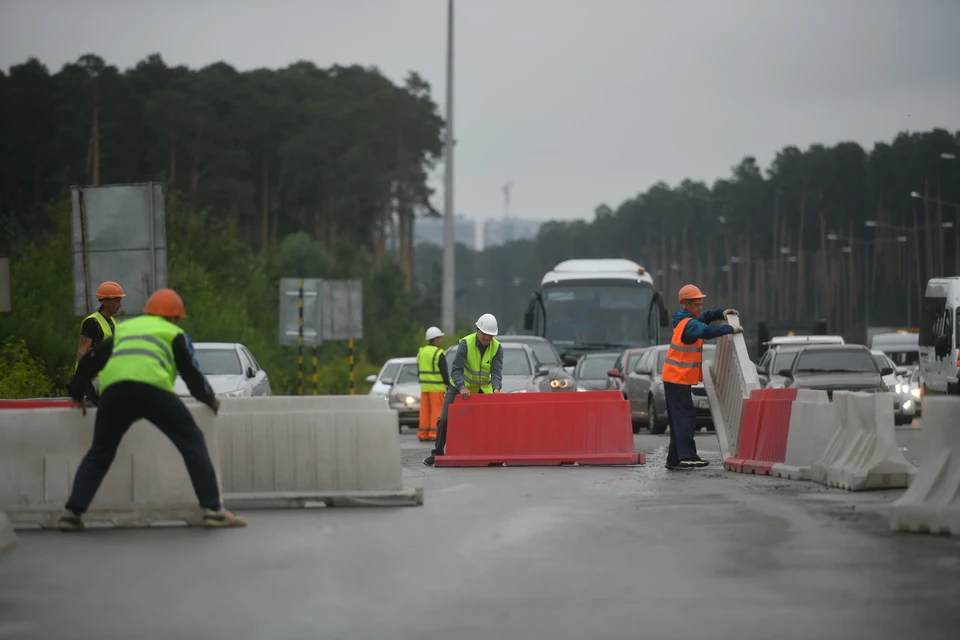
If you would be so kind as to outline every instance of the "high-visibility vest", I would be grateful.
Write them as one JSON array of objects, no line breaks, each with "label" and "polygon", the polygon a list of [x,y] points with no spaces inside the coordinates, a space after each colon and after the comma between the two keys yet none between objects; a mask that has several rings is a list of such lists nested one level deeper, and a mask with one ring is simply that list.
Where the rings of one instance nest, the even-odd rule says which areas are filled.
[{"label": "high-visibility vest", "polygon": [[476,334],[472,333],[460,340],[467,343],[467,356],[464,368],[464,385],[472,393],[477,393],[481,391],[486,394],[493,393],[491,367],[491,363],[499,348],[499,343],[496,339],[492,339],[482,356],[478,347]]},{"label": "high-visibility vest", "polygon": [[702,350],[703,340],[701,339],[690,345],[684,344],[681,339],[685,326],[692,318],[684,318],[674,330],[670,345],[668,349],[661,377],[664,382],[694,386],[702,380]]},{"label": "high-visibility vest", "polygon": [[[106,319],[98,310],[83,319],[81,323],[81,332],[84,323],[91,318],[95,319],[99,325],[103,333],[103,341],[113,336],[113,328],[115,321]],[[79,359],[75,364],[75,371],[77,370],[79,363]]]},{"label": "high-visibility vest", "polygon": [[177,373],[173,352],[173,342],[176,337],[185,332],[181,328],[159,316],[146,315],[126,321],[118,325],[114,335],[114,343],[111,355],[101,374],[101,395],[109,386],[122,381],[133,381],[149,384],[174,394],[174,383]]},{"label": "high-visibility vest", "polygon": [[417,355],[418,369],[418,376],[422,392],[444,392],[446,386],[439,368],[439,359],[444,350],[434,345],[427,345],[420,348]]}]

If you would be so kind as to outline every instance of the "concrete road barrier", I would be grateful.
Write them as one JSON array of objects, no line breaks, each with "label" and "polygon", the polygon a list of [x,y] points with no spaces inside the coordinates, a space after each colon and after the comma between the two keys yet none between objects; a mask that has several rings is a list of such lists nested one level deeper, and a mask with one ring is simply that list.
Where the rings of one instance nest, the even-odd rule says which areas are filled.
[{"label": "concrete road barrier", "polygon": [[[76,409],[0,409],[0,510],[5,511],[14,526],[55,527],[71,490],[77,468],[92,442],[96,409],[89,409],[85,417]],[[181,456],[172,443],[153,425],[141,420],[132,425],[122,441],[112,466],[84,518],[88,524],[105,523],[120,527],[139,527],[176,520],[191,525],[202,525],[202,513]],[[212,461],[216,467],[219,461],[214,414],[206,406],[194,405],[190,409],[205,437]]]},{"label": "concrete road barrier", "polygon": [[812,480],[824,485],[852,490],[908,487],[918,468],[905,459],[896,442],[893,415],[893,400],[890,393],[872,393],[837,391],[832,394],[840,428],[832,437],[823,455],[812,465],[811,472]]},{"label": "concrete road barrier", "polygon": [[957,427],[957,417],[960,413],[960,398],[947,396],[930,396],[924,398],[924,436],[927,440],[926,453],[919,466],[918,474],[904,494],[890,506],[889,521],[892,530],[922,532],[960,536],[960,431]]},{"label": "concrete road barrier", "polygon": [[423,503],[423,489],[403,488],[397,412],[389,407],[385,399],[372,396],[274,396],[223,399],[217,420],[224,496],[230,505],[237,508],[275,508],[303,506],[312,502],[321,502],[328,506],[417,505]]},{"label": "concrete road barrier", "polygon": [[0,511],[0,553],[3,553],[9,550],[17,544],[18,539],[14,530],[8,518],[4,512]]},{"label": "concrete road barrier", "polygon": [[825,391],[800,390],[792,406],[784,462],[773,465],[770,476],[796,480],[812,480],[812,466],[825,452],[833,436],[841,430],[836,408],[830,401]]}]

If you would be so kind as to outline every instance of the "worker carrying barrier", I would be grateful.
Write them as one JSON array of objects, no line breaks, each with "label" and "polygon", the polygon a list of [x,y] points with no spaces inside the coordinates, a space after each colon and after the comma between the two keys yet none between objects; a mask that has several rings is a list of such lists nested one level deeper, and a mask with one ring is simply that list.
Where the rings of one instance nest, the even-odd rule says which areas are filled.
[{"label": "worker carrying barrier", "polygon": [[920,463],[918,473],[902,496],[891,505],[889,511],[889,522],[892,530],[922,532],[960,536],[960,431],[957,427],[957,417],[960,413],[960,398],[947,396],[928,396],[923,399],[923,428],[926,441],[926,453]]},{"label": "worker carrying barrier", "polygon": [[[723,460],[737,456],[741,425],[747,402],[752,392],[761,388],[755,367],[749,357],[742,332],[719,337],[716,341],[716,348],[713,360],[705,361],[702,368],[704,386],[707,393],[713,423],[719,440],[721,455]],[[739,315],[731,314],[725,318],[731,326],[741,326]]]},{"label": "worker carrying barrier", "polygon": [[629,404],[617,390],[571,393],[475,394],[466,400],[458,399],[450,406],[445,455],[435,457],[435,467],[599,465],[633,465],[646,463],[644,453],[635,453]]},{"label": "worker carrying barrier", "polygon": [[[4,409],[0,406],[0,511],[5,511],[14,526],[56,527],[72,487],[76,470],[93,440],[96,409],[88,409],[85,416],[75,408]],[[103,523],[121,527],[136,527],[174,521],[203,526],[203,510],[199,505],[182,457],[170,440],[152,425],[140,420],[133,424],[122,440],[113,463],[84,518],[87,523]],[[197,403],[189,409],[204,435],[211,460],[217,469],[218,453],[214,413],[208,407]]]},{"label": "worker carrying barrier", "polygon": [[739,434],[737,455],[725,459],[724,467],[731,471],[764,475],[774,475],[774,468],[785,462],[790,450],[790,439],[794,441],[794,458],[799,455],[798,451],[803,448],[803,434],[792,436],[794,426],[793,413],[798,403],[830,403],[826,392],[801,389],[765,389],[753,391],[746,402]]},{"label": "worker carrying barrier", "polygon": [[9,550],[17,544],[18,539],[14,530],[7,516],[4,512],[0,511],[0,554],[1,554]]},{"label": "worker carrying barrier", "polygon": [[834,391],[832,404],[835,408],[840,429],[834,434],[822,456],[812,465],[811,479],[827,486],[842,488],[853,491],[880,488],[906,488],[917,473],[917,467],[906,460],[898,446],[895,437],[892,394],[887,392],[875,393]]},{"label": "worker carrying barrier", "polygon": [[230,507],[251,509],[262,508],[301,507],[313,502],[331,506],[423,505],[423,488],[404,488],[402,480],[402,465],[397,411],[390,408],[385,398],[374,396],[273,396],[222,399],[217,419],[223,494]]}]

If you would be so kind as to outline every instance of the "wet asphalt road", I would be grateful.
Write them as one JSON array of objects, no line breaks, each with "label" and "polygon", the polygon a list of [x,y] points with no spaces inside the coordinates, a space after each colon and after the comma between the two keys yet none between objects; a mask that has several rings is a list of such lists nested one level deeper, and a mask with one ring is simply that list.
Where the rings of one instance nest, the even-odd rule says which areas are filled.
[{"label": "wet asphalt road", "polygon": [[402,438],[406,485],[425,487],[424,507],[244,512],[251,524],[246,530],[208,531],[179,528],[125,531],[97,530],[78,535],[21,530],[19,547],[0,557],[0,639],[241,639],[262,640],[360,638],[418,639],[662,639],[717,637],[745,639],[957,638],[960,610],[960,540],[890,533],[881,511],[900,491],[850,493],[814,485],[724,472],[713,434],[698,435],[700,454],[715,464],[703,471],[669,472],[663,468],[667,436],[637,435],[638,447],[649,452],[647,467],[428,469],[419,464],[426,451],[406,429]]}]

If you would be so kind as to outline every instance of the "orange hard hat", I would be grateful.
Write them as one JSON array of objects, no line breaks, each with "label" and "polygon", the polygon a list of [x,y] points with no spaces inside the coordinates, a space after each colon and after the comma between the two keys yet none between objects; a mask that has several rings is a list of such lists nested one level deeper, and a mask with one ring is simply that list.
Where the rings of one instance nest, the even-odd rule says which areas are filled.
[{"label": "orange hard hat", "polygon": [[146,314],[164,317],[176,317],[185,318],[186,317],[183,301],[177,292],[168,288],[158,290],[151,295],[144,306],[143,311]]},{"label": "orange hard hat", "polygon": [[100,300],[111,298],[115,298],[126,297],[121,287],[118,283],[112,281],[102,282],[98,288],[96,294],[97,299]]},{"label": "orange hard hat", "polygon": [[682,286],[679,292],[678,298],[680,305],[685,300],[702,299],[706,297],[697,286],[690,284]]}]

